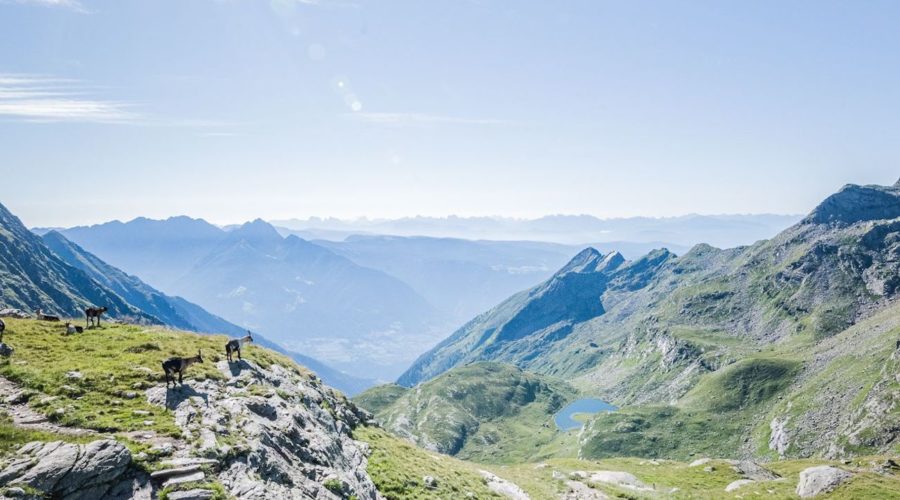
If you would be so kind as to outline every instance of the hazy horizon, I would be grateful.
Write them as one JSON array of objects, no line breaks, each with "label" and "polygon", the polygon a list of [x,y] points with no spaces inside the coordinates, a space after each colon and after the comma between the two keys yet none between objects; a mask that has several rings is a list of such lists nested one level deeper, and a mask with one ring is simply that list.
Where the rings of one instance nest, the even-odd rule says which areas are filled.
[{"label": "hazy horizon", "polygon": [[520,222],[529,222],[558,217],[563,218],[590,218],[602,221],[614,221],[636,219],[663,220],[696,217],[724,218],[731,217],[802,217],[806,213],[689,213],[673,215],[639,215],[619,217],[602,217],[585,213],[574,214],[558,213],[550,213],[534,217],[517,217],[493,214],[465,216],[453,214],[433,216],[421,215],[414,215],[395,217],[377,217],[364,215],[349,217],[318,216],[294,217],[281,219],[258,217],[242,220],[228,222],[214,221],[204,217],[183,213],[157,217],[149,217],[141,215],[125,219],[115,218],[70,225],[46,225],[32,224],[20,217],[28,228],[49,230],[60,228],[88,227],[110,223],[121,223],[125,224],[139,220],[164,221],[172,219],[185,218],[202,221],[226,230],[258,220],[262,220],[274,226],[292,222],[303,222],[342,223],[349,224],[362,222],[373,223],[409,220],[490,220]]}]

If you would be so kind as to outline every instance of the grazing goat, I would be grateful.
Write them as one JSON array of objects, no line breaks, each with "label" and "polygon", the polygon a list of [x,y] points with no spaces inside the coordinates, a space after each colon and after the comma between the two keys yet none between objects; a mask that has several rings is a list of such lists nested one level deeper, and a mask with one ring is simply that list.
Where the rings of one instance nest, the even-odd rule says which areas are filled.
[{"label": "grazing goat", "polygon": [[237,339],[231,339],[225,346],[226,350],[226,354],[228,362],[233,362],[233,354],[236,353],[239,360],[241,360],[241,349],[242,345],[246,343],[253,342],[252,334],[248,330],[248,335],[244,337]]},{"label": "grazing goat", "polygon": [[90,307],[85,309],[86,321],[86,326],[87,328],[91,327],[94,323],[94,318],[96,318],[96,326],[100,326],[101,317],[103,313],[107,312],[107,307]]},{"label": "grazing goat", "polygon": [[60,321],[60,317],[55,315],[43,314],[42,309],[38,309],[35,313],[37,320],[50,321]]},{"label": "grazing goat", "polygon": [[1,318],[0,321],[0,343],[2,343],[2,337],[5,330],[5,324]]},{"label": "grazing goat", "polygon": [[166,380],[166,388],[169,388],[170,378],[174,388],[175,386],[175,374],[178,373],[178,384],[183,385],[183,374],[188,367],[196,363],[203,363],[202,354],[198,348],[198,356],[187,358],[174,357],[167,360],[162,363],[162,367],[164,371]]}]

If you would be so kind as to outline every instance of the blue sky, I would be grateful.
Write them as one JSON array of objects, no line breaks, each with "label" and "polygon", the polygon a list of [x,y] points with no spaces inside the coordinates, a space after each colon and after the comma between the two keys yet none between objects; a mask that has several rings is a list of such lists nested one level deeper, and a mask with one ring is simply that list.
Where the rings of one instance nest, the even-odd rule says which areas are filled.
[{"label": "blue sky", "polygon": [[900,2],[759,1],[751,2],[466,1],[240,0],[0,0],[0,159],[4,188],[0,200],[31,225],[70,225],[146,216],[192,215],[220,223],[310,216],[499,215],[530,217],[556,213],[585,213],[604,216],[755,212],[802,213],[846,182],[892,184],[900,174]]}]

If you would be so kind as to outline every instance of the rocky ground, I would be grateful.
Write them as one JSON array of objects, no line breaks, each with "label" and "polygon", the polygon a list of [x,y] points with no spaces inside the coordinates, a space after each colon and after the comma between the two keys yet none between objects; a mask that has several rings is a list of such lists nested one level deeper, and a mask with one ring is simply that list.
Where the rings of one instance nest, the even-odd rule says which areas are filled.
[{"label": "rocky ground", "polygon": [[[1,466],[0,485],[8,487],[6,496],[40,492],[66,500],[104,498],[154,498],[164,490],[170,499],[213,498],[220,490],[235,498],[374,499],[381,498],[367,472],[367,446],[352,439],[351,429],[370,418],[340,395],[299,373],[278,365],[263,367],[248,361],[233,363],[222,361],[216,365],[227,377],[224,382],[213,380],[190,382],[173,390],[157,384],[144,392],[149,402],[169,409],[182,433],[181,437],[159,436],[154,432],[130,432],[112,440],[91,431],[56,426],[23,404],[15,404],[17,388],[7,381],[0,382],[0,389],[6,396],[3,408],[14,416],[15,424],[76,435],[85,439],[96,435],[98,439],[84,444],[57,442],[27,444]],[[146,450],[134,453],[120,441],[130,442]]]}]

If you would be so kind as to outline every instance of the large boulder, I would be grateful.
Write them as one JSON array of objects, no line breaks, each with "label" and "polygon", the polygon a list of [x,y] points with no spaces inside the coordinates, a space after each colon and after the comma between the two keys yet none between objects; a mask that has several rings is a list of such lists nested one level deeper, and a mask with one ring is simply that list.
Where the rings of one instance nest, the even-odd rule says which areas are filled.
[{"label": "large boulder", "polygon": [[802,498],[808,498],[829,492],[851,477],[852,473],[843,470],[832,466],[818,466],[805,469],[800,474],[800,479],[795,492]]},{"label": "large boulder", "polygon": [[334,484],[341,484],[341,495],[366,500],[378,500],[382,498],[366,471],[368,463],[366,445],[352,439],[352,428],[371,417],[360,411],[349,401],[300,372],[277,365],[263,367],[247,360],[232,363],[222,360],[216,366],[227,381],[211,380],[193,381],[176,389],[168,389],[160,384],[145,391],[148,403],[168,408],[187,441],[196,441],[198,445],[189,452],[217,462],[216,478],[231,496],[245,500],[267,500],[273,498],[331,500],[335,499]]},{"label": "large boulder", "polygon": [[85,445],[60,442],[31,442],[19,449],[14,459],[0,474],[0,486],[28,486],[44,492],[48,496],[65,500],[85,500],[97,498],[117,499],[141,498],[142,483],[129,468],[132,458],[128,449],[119,442],[112,440],[98,440]]}]

